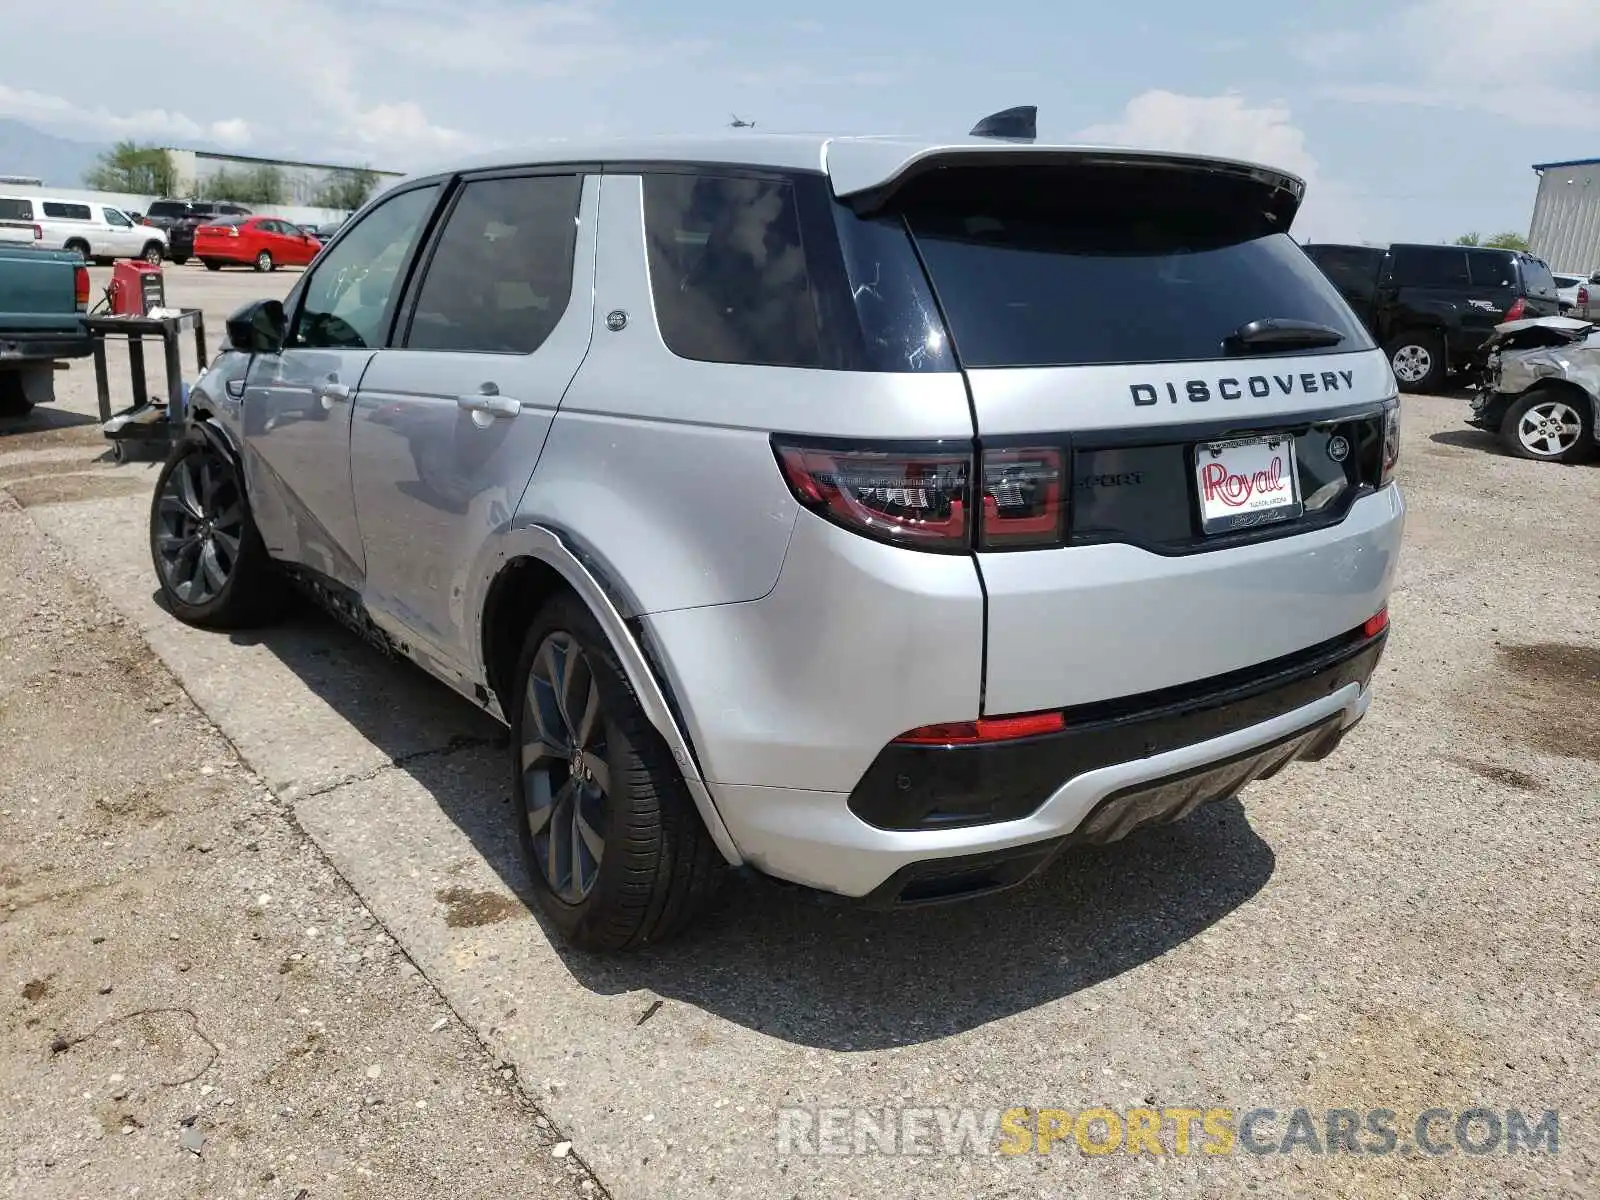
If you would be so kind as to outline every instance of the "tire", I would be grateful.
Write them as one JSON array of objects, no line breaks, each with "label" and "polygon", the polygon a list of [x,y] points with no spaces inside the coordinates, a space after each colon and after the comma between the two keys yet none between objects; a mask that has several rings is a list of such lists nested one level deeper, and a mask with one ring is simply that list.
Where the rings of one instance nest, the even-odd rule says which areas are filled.
[{"label": "tire", "polygon": [[256,257],[254,261],[254,267],[257,272],[264,273],[274,270],[276,265],[270,252],[263,250]]},{"label": "tire", "polygon": [[[644,714],[599,624],[574,594],[561,592],[549,601],[527,631],[513,678],[510,754],[515,819],[535,897],[541,911],[572,946],[598,952],[634,949],[670,938],[689,926],[713,897],[724,868],[669,751]],[[557,691],[571,695],[571,701],[557,702]]]},{"label": "tire", "polygon": [[1401,391],[1412,393],[1433,391],[1443,382],[1446,372],[1446,357],[1444,342],[1436,333],[1422,330],[1406,331],[1394,339],[1385,347]]},{"label": "tire", "polygon": [[19,372],[3,371],[0,375],[0,418],[22,418],[27,416],[35,406],[28,396]]},{"label": "tire", "polygon": [[161,243],[152,241],[143,248],[140,257],[144,262],[154,265],[159,265],[163,260],[164,255]]},{"label": "tire", "polygon": [[245,628],[269,622],[281,610],[285,589],[254,524],[236,463],[198,429],[190,429],[168,458],[157,479],[150,512],[150,551],[163,599],[172,612],[187,624],[220,629]]},{"label": "tire", "polygon": [[84,260],[86,264],[92,261],[88,244],[78,239],[72,239],[65,243],[63,249],[70,251],[76,251]]},{"label": "tire", "polygon": [[189,260],[189,256],[185,255],[184,256],[174,257],[171,261],[178,266],[184,266]]},{"label": "tire", "polygon": [[203,260],[206,269],[210,271],[220,271],[222,267],[222,263],[215,260]]},{"label": "tire", "polygon": [[1500,432],[1502,443],[1510,454],[1526,459],[1567,464],[1583,461],[1592,455],[1594,430],[1592,405],[1586,396],[1558,387],[1543,386],[1532,389],[1510,407],[1501,423]]}]

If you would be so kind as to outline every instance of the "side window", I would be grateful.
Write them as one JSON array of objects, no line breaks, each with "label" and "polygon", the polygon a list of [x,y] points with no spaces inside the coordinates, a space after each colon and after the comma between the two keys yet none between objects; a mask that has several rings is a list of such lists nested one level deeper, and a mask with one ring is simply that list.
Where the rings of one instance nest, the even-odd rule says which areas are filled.
[{"label": "side window", "polygon": [[408,253],[437,198],[437,186],[414,189],[395,195],[364,215],[337,247],[324,256],[308,277],[290,342],[292,346],[332,348],[374,348],[383,344],[389,302]]},{"label": "side window", "polygon": [[1467,255],[1472,285],[1476,287],[1514,287],[1516,282],[1512,255],[1505,253],[1498,253],[1491,251],[1469,251]]},{"label": "side window", "polygon": [[793,185],[785,181],[758,178],[662,173],[643,176],[645,229],[651,286],[659,329],[667,347],[677,356],[702,361],[804,367],[823,367],[819,320],[800,234],[800,223]]},{"label": "side window", "polygon": [[69,220],[78,220],[87,221],[91,219],[91,213],[88,205],[46,201],[43,205],[44,213],[47,218]]},{"label": "side window", "polygon": [[15,221],[33,221],[32,204],[30,200],[15,198],[0,198],[0,220]]},{"label": "side window", "polygon": [[131,228],[132,222],[122,212],[107,207],[104,211],[106,222],[114,227],[125,228]]},{"label": "side window", "polygon": [[1465,250],[1443,247],[1426,247],[1412,246],[1394,248],[1394,275],[1396,284],[1423,287],[1455,288],[1470,286]]},{"label": "side window", "polygon": [[571,291],[581,180],[574,174],[481,180],[467,183],[449,213],[420,285],[405,345],[411,349],[531,354],[550,336],[567,307]]}]

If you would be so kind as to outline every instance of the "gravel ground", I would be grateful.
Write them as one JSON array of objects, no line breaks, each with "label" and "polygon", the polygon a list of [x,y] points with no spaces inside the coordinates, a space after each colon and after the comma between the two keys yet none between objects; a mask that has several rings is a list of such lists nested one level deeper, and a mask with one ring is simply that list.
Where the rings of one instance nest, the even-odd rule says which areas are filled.
[{"label": "gravel ground", "polygon": [[[514,1071],[489,1054],[95,585],[0,490],[0,850],[0,1194],[35,1197],[424,1197],[591,1196],[604,1194],[516,1084]],[[0,486],[37,505],[94,481],[147,489],[147,480],[101,468],[83,476],[58,473],[89,464],[71,429],[0,436]]]},{"label": "gravel ground", "polygon": [[[1509,459],[1464,423],[1462,399],[1408,396],[1401,476],[1410,508],[1392,636],[1369,717],[1328,762],[1299,765],[1175,827],[1063,861],[1048,877],[1009,895],[935,911],[884,915],[819,907],[786,890],[738,882],[710,923],[680,943],[621,960],[564,952],[526,911],[509,829],[498,730],[416,672],[383,661],[314,616],[250,638],[220,638],[178,626],[153,604],[141,522],[151,469],[87,464],[98,438],[56,413],[0,439],[0,481],[103,591],[104,603],[144,638],[249,764],[226,773],[200,737],[171,745],[177,761],[217,763],[212,785],[235,779],[266,813],[297,823],[424,975],[618,1196],[1032,1197],[1302,1195],[1471,1198],[1600,1195],[1595,1078],[1600,1078],[1600,971],[1591,933],[1600,919],[1600,525],[1600,466],[1561,468]],[[1309,1154],[1156,1155],[932,1156],[782,1152],[779,1111],[791,1105],[914,1108],[1260,1107],[1278,1109],[1277,1138],[1294,1108],[1395,1109],[1403,1146],[1391,1155]],[[1407,1154],[1411,1120],[1426,1108],[1558,1111],[1557,1154]],[[327,950],[331,918],[295,916],[251,974],[252,944],[219,935],[179,979],[271,976],[293,950]],[[139,880],[198,861],[242,907],[258,892],[245,839],[214,819],[210,854],[185,849],[192,832],[151,847]],[[8,1067],[24,1100],[86,1048],[49,1055],[49,1038],[93,1028],[99,1016],[18,1028]],[[16,981],[96,975],[65,943],[58,963],[15,968]],[[396,1027],[428,1029],[440,1000],[418,980]],[[510,1144],[532,1116],[461,1130],[464,1144]],[[40,786],[32,833],[77,793]],[[106,653],[81,638],[71,669],[100,672]],[[331,1086],[332,1059],[303,1064],[303,1089]],[[239,283],[168,272],[197,295]],[[85,411],[78,369],[65,381],[63,409]],[[172,957],[159,921],[149,935],[151,967]],[[173,769],[124,766],[115,777],[149,781]],[[66,771],[60,755],[38,754],[31,772]],[[52,550],[41,573],[72,573]]]}]

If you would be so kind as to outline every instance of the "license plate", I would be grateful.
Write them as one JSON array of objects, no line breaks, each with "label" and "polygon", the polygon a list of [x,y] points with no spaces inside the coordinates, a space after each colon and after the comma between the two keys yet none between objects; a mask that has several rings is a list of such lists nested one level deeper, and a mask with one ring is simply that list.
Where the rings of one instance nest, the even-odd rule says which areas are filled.
[{"label": "license plate", "polygon": [[1204,533],[1221,533],[1299,517],[1304,507],[1299,495],[1293,438],[1286,436],[1255,438],[1216,443],[1200,443],[1196,448],[1195,477]]}]

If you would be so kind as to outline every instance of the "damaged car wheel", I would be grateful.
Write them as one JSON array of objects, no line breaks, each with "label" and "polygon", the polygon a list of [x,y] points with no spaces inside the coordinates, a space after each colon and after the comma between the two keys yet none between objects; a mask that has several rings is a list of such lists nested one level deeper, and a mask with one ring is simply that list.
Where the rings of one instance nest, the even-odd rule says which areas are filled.
[{"label": "damaged car wheel", "polygon": [[1577,462],[1587,457],[1591,449],[1593,432],[1591,407],[1583,400],[1548,386],[1533,390],[1511,406],[1501,426],[1502,442],[1511,453],[1523,458],[1564,463]]}]

